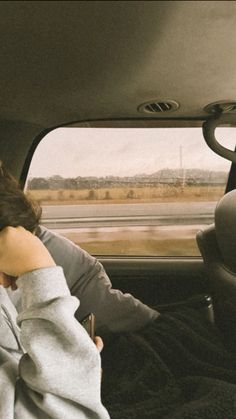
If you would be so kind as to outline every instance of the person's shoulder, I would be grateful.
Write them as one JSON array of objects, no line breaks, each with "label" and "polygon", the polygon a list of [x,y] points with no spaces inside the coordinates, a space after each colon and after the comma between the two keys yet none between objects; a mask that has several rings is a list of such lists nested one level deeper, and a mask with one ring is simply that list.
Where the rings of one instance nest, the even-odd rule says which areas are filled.
[{"label": "person's shoulder", "polygon": [[58,233],[50,230],[40,224],[36,233],[38,237],[43,243],[55,261],[56,265],[63,267],[64,273],[68,283],[70,289],[82,276],[89,278],[89,275],[94,272],[97,268],[98,262],[94,257],[90,255],[84,250],[70,240],[64,237]]},{"label": "person's shoulder", "polygon": [[36,234],[38,237],[48,249],[57,249],[63,251],[69,252],[84,253],[84,251],[81,247],[62,235],[55,231],[53,231],[45,227],[46,226],[39,225]]},{"label": "person's shoulder", "polygon": [[46,247],[54,258],[59,262],[61,257],[62,262],[63,261],[67,260],[67,262],[72,259],[76,258],[78,260],[91,263],[95,259],[78,245],[73,242],[67,238],[56,232],[49,229],[44,226],[40,225],[37,230],[36,234]]},{"label": "person's shoulder", "polygon": [[63,245],[63,244],[69,246],[76,247],[82,250],[79,246],[75,245],[72,241],[63,236],[57,232],[49,229],[42,225],[39,225],[36,232],[37,237],[46,245],[46,244],[52,242],[52,240],[54,244],[57,242]]}]

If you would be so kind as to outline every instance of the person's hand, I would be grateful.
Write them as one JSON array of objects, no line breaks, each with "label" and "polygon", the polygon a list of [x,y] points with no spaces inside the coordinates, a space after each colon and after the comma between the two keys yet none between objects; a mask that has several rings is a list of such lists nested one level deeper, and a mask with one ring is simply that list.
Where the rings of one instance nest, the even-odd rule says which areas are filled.
[{"label": "person's hand", "polygon": [[0,272],[6,275],[0,275],[0,281],[5,286],[9,286],[15,279],[9,277],[18,277],[26,273],[36,269],[55,266],[55,263],[48,251],[41,241],[34,235],[22,227],[5,227],[0,233]]},{"label": "person's hand", "polygon": [[101,337],[97,336],[95,336],[94,341],[95,344],[99,352],[101,352],[103,349],[104,345],[102,340]]},{"label": "person's hand", "polygon": [[[102,337],[96,336],[95,335],[94,342],[99,352],[101,353],[101,350],[102,352],[104,346],[103,341],[101,338]],[[103,371],[101,368],[101,378],[102,380]]]},{"label": "person's hand", "polygon": [[10,276],[5,274],[6,273],[0,272],[0,285],[3,285],[4,289],[5,288],[11,287],[13,291],[17,289],[17,287],[16,283],[17,277]]}]

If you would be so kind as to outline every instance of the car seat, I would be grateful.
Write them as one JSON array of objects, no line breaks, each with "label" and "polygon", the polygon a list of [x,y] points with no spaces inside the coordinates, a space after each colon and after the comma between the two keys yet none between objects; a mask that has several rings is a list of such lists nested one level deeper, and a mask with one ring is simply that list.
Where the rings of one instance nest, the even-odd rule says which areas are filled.
[{"label": "car seat", "polygon": [[199,249],[202,255],[209,281],[209,289],[212,297],[216,323],[228,340],[232,341],[232,335],[236,328],[236,237],[236,189],[225,195],[218,203],[215,210],[215,223],[197,233],[197,241]]}]

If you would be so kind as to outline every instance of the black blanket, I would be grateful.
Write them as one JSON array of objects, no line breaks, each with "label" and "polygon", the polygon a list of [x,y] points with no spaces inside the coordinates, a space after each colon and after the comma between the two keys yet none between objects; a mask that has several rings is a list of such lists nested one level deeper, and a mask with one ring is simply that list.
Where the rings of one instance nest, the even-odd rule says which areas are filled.
[{"label": "black blanket", "polygon": [[112,335],[105,339],[105,346],[102,357],[103,365],[102,399],[110,414],[112,419],[236,419],[236,356],[234,352],[226,349],[222,336],[217,329],[193,310],[184,311],[168,314],[162,314],[157,320],[140,331],[132,334]]}]

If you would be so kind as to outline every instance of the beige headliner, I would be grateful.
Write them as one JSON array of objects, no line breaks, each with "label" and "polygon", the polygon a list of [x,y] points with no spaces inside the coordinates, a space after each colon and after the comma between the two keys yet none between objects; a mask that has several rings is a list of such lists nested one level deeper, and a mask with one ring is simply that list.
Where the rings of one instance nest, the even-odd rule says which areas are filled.
[{"label": "beige headliner", "polygon": [[138,105],[151,99],[174,99],[181,105],[176,112],[161,117],[194,118],[206,118],[207,113],[202,110],[209,103],[224,99],[236,100],[236,1],[118,1],[100,2],[92,1],[6,2],[2,1],[0,5],[1,70],[0,75],[0,116],[4,119],[25,121],[47,127],[74,121],[106,118],[138,118],[143,117],[137,109]]},{"label": "beige headliner", "polygon": [[[1,57],[0,80],[0,147],[1,157],[18,176],[33,141],[43,130],[78,121],[125,119],[146,119],[146,126],[151,115],[141,114],[137,109],[140,104],[153,99],[162,100],[173,99],[179,103],[179,109],[172,113],[158,114],[157,118],[165,118],[167,125],[181,125],[181,120],[188,119],[188,124],[193,125],[210,116],[202,109],[210,103],[221,100],[236,100],[236,1],[48,1],[0,1],[0,51]],[[180,122],[174,122],[171,118],[177,118]]]}]

